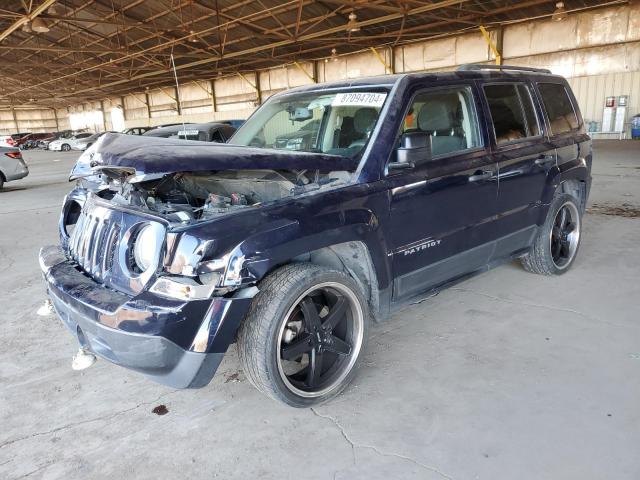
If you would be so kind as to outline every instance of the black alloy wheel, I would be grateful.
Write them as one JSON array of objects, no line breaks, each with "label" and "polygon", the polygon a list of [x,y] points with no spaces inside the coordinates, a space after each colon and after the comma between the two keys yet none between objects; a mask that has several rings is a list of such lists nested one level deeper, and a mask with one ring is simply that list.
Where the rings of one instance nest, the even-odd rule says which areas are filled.
[{"label": "black alloy wheel", "polygon": [[560,207],[557,213],[551,230],[550,239],[550,250],[553,262],[558,269],[563,269],[571,263],[577,249],[580,233],[580,218],[575,203],[571,202],[567,202]]},{"label": "black alloy wheel", "polygon": [[321,395],[332,388],[351,368],[354,359],[350,354],[361,346],[362,314],[354,308],[355,298],[350,298],[351,292],[343,290],[342,284],[327,284],[316,286],[304,293],[296,302],[280,328],[278,366],[283,382],[298,395],[311,397]]},{"label": "black alloy wheel", "polygon": [[256,295],[238,333],[237,343],[239,358],[247,377],[255,387],[272,398],[298,408],[306,408],[329,401],[345,389],[356,373],[358,361],[366,347],[369,322],[368,302],[360,285],[347,273],[311,263],[300,262],[285,265],[275,270],[258,284],[259,291]]}]

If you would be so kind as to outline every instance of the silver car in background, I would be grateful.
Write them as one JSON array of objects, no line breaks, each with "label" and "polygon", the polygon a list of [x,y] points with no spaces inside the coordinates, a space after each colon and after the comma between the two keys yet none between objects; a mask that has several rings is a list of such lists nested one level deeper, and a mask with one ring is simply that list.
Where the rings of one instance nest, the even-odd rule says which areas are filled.
[{"label": "silver car in background", "polygon": [[100,137],[106,133],[118,133],[120,132],[110,131],[108,132],[100,132],[84,138],[82,138],[71,144],[71,148],[74,150],[84,151],[96,142]]},{"label": "silver car in background", "polygon": [[15,147],[0,146],[0,189],[2,189],[5,182],[16,180],[26,177],[29,173],[29,170],[23,158],[20,150]]}]

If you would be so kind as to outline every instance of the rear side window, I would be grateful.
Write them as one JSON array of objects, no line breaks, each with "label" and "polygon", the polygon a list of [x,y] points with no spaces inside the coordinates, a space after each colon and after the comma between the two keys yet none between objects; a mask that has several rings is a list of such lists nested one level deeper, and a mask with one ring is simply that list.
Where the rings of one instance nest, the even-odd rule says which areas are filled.
[{"label": "rear side window", "polygon": [[548,117],[552,134],[558,134],[576,129],[579,125],[577,116],[565,87],[561,84],[545,83],[540,83],[538,85]]},{"label": "rear side window", "polygon": [[213,142],[220,143],[224,143],[225,141],[221,134],[219,130],[214,130],[211,137],[211,141]]},{"label": "rear side window", "polygon": [[491,115],[497,144],[511,142],[516,140],[539,135],[540,131],[528,88],[522,84],[496,84],[483,86]]},{"label": "rear side window", "polygon": [[430,137],[432,156],[449,154],[481,146],[471,92],[469,88],[462,87],[460,88],[442,89],[418,94],[410,108],[404,121],[402,134],[423,135]]}]

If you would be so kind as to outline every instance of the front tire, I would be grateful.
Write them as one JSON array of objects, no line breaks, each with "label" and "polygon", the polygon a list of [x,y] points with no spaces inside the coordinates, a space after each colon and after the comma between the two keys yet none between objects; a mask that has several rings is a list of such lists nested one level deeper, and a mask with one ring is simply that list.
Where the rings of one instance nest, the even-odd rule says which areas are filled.
[{"label": "front tire", "polygon": [[66,144],[64,144],[61,146],[61,150],[65,152],[67,152],[71,150],[71,149],[70,145]]},{"label": "front tire", "polygon": [[340,393],[351,382],[367,339],[369,319],[367,303],[357,283],[344,273],[308,263],[297,263],[284,266],[273,272],[259,285],[260,291],[256,296],[238,334],[238,347],[239,357],[248,378],[257,389],[269,396],[294,407],[305,408],[326,402]]},{"label": "front tire", "polygon": [[521,260],[523,267],[529,272],[546,275],[557,275],[565,273],[572,265],[576,257],[580,243],[581,236],[582,218],[580,203],[574,196],[564,193],[555,196],[552,201],[544,224],[541,228],[530,251]]}]

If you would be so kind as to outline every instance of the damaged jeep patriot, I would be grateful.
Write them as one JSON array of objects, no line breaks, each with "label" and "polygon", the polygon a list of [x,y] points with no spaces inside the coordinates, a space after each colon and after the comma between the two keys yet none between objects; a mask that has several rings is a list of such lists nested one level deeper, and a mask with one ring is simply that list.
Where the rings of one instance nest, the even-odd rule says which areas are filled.
[{"label": "damaged jeep patriot", "polygon": [[70,175],[77,185],[64,200],[59,226],[61,245],[42,248],[39,260],[53,307],[85,352],[141,373],[175,389],[208,385],[231,343],[236,343],[245,375],[261,392],[295,407],[308,407],[334,397],[348,385],[363,354],[371,321],[384,318],[400,302],[461,280],[517,257],[527,271],[548,275],[564,274],[575,260],[581,237],[582,217],[590,188],[592,151],[574,95],[563,78],[541,69],[469,65],[454,72],[394,75],[302,87],[271,96],[225,144],[107,134],[81,156]]}]

